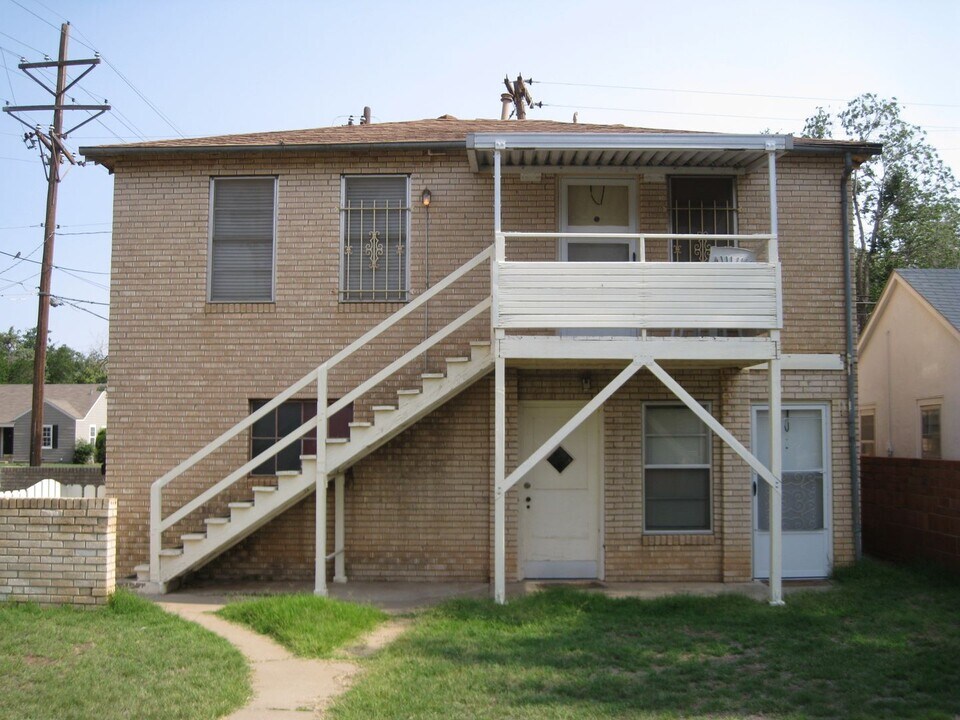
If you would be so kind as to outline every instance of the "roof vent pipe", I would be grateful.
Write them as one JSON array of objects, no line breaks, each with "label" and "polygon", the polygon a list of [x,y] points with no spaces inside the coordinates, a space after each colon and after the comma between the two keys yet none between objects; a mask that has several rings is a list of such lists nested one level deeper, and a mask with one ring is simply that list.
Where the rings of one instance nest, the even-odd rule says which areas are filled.
[{"label": "roof vent pipe", "polygon": [[371,122],[371,110],[370,106],[364,106],[363,111],[363,118],[362,116],[361,124],[365,125],[369,125]]},{"label": "roof vent pipe", "polygon": [[510,111],[511,106],[513,102],[513,96],[509,93],[502,93],[501,96],[502,107],[501,116],[501,120],[505,120],[509,119]]}]

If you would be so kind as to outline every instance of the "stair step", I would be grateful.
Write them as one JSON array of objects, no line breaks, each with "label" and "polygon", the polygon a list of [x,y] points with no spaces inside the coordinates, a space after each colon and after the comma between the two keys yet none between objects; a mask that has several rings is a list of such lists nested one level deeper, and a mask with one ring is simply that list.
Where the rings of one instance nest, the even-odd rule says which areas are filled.
[{"label": "stair step", "polygon": [[302,454],[304,455],[300,455],[300,459],[303,460],[311,460],[315,461],[316,459],[316,455],[314,454]]},{"label": "stair step", "polygon": [[397,391],[397,396],[415,396],[421,394],[422,390],[420,389],[413,388],[409,389],[401,389]]},{"label": "stair step", "polygon": [[343,445],[349,442],[349,438],[326,438],[326,445]]},{"label": "stair step", "polygon": [[470,358],[465,356],[459,356],[457,357],[453,357],[445,358],[445,362],[448,364],[461,364],[470,362]]},{"label": "stair step", "polygon": [[470,346],[480,348],[489,348],[491,344],[489,340],[476,340],[474,341],[470,341]]},{"label": "stair step", "polygon": [[274,493],[279,489],[275,486],[252,486],[252,492],[257,493]]},{"label": "stair step", "polygon": [[295,477],[300,475],[302,471],[296,470],[279,470],[274,473],[278,477]]},{"label": "stair step", "polygon": [[[183,547],[176,548],[167,548],[161,549],[160,553],[159,553],[161,557],[175,557],[179,556],[183,554]],[[146,565],[147,571],[149,571],[149,565]]]},{"label": "stair step", "polygon": [[424,373],[420,375],[422,380],[442,380],[447,376],[443,373]]},{"label": "stair step", "polygon": [[370,422],[350,422],[347,427],[354,428],[368,428],[374,425]]},{"label": "stair step", "polygon": [[142,564],[134,566],[134,573],[138,576],[143,576],[145,577],[149,576],[150,568],[150,564]]},{"label": "stair step", "polygon": [[249,509],[254,507],[254,502],[250,501],[241,501],[237,502],[232,502],[228,503],[228,507],[232,510],[237,509]]},{"label": "stair step", "polygon": [[388,405],[376,405],[371,408],[374,413],[381,412],[386,413],[394,411],[397,409],[396,406]]},{"label": "stair step", "polygon": [[181,540],[185,543],[190,542],[196,542],[203,541],[207,539],[207,535],[204,533],[188,533],[181,536]]},{"label": "stair step", "polygon": [[222,526],[226,525],[230,523],[230,517],[210,517],[204,519],[204,523],[208,526]]}]

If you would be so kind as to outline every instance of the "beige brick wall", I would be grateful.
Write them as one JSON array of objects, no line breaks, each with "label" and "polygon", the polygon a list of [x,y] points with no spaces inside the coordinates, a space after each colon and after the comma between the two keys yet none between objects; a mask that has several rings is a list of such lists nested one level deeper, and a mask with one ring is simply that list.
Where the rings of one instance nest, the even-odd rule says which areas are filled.
[{"label": "beige brick wall", "polygon": [[[193,159],[121,161],[116,168],[111,339],[111,461],[108,468],[108,493],[119,500],[118,571],[126,575],[147,558],[149,483],[247,414],[250,398],[270,398],[401,305],[338,302],[340,175],[375,171],[411,174],[411,197],[430,187],[430,280],[434,282],[492,243],[492,177],[471,173],[462,153],[437,154],[406,152],[385,155],[288,153],[282,156],[204,156]],[[486,380],[355,467],[347,492],[348,573],[353,577],[478,579],[489,576],[492,553],[492,382]],[[644,538],[637,525],[642,519],[640,401],[664,396],[649,378],[632,382],[605,410],[607,439],[607,573],[613,579],[672,577],[742,579],[750,574],[749,486],[724,448],[715,447],[715,532],[711,537]],[[842,276],[839,212],[840,161],[787,158],[780,162],[779,185],[785,316],[784,352],[843,353]],[[279,177],[276,303],[214,306],[205,302],[210,177],[252,174]],[[313,573],[313,500],[309,499],[210,565],[206,574],[293,578]],[[514,174],[504,179],[504,229],[556,231],[560,183],[554,175],[526,183]],[[756,373],[686,372],[680,375],[731,424],[748,422]],[[415,312],[410,321],[358,356],[331,379],[331,395],[339,395],[423,338],[424,314]],[[248,439],[242,436],[166,488],[164,511],[168,513],[248,459]],[[763,171],[738,178],[741,233],[768,231],[767,180]],[[512,370],[508,379],[508,427],[515,438],[517,402],[553,382],[558,397],[578,397],[577,382]],[[432,302],[427,323],[433,332],[489,292],[483,267],[463,287]],[[667,182],[650,176],[637,183],[640,231],[667,232]],[[425,289],[426,213],[414,202],[409,243],[412,293]],[[556,257],[556,242],[531,240],[512,247],[510,258]],[[464,340],[489,332],[479,323],[430,357],[432,371],[444,355],[468,353]],[[508,521],[509,566],[516,572],[516,506]],[[386,401],[397,380],[357,407],[357,419],[366,419],[369,403]],[[843,376],[836,374],[820,394],[840,404]],[[245,485],[219,498],[209,515],[245,494]],[[650,242],[648,259],[667,259],[666,244]],[[197,513],[176,528],[178,534],[200,526]],[[837,558],[845,557],[847,538],[840,533]],[[510,445],[507,464],[516,465],[516,447]],[[837,455],[835,478],[845,468]],[[834,425],[835,445],[844,426]]]},{"label": "beige brick wall", "polygon": [[0,601],[29,601],[44,605],[95,605],[105,603],[115,588],[117,503],[115,499],[47,499],[0,499]]}]

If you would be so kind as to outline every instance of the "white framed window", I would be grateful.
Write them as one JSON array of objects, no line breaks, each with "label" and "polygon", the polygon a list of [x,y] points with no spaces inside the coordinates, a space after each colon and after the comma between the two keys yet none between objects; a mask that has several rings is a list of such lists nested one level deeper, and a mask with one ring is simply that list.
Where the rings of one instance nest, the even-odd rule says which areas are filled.
[{"label": "white framed window", "polygon": [[359,301],[402,302],[408,300],[409,286],[409,250],[410,214],[409,175],[356,175],[342,177],[341,198],[341,278],[340,301]]},{"label": "white framed window", "polygon": [[210,194],[210,228],[208,272],[208,298],[210,302],[270,302],[274,301],[275,268],[277,181],[276,177],[218,177],[211,179]]},{"label": "white framed window", "polygon": [[94,445],[97,435],[97,426],[93,424],[89,426],[89,442]]},{"label": "white framed window", "polygon": [[942,458],[941,449],[941,402],[919,402],[920,422],[920,455],[922,459],[938,459]]},{"label": "white framed window", "polygon": [[51,425],[43,425],[42,430],[42,443],[41,445],[42,449],[54,449],[56,446],[55,437],[56,435],[55,430],[55,426]]},{"label": "white framed window", "polygon": [[860,452],[861,456],[876,456],[876,422],[875,409],[871,408],[867,409],[861,409],[860,418]]},{"label": "white framed window", "polygon": [[649,403],[644,405],[644,531],[649,533],[694,532],[708,532],[712,529],[711,434],[705,424],[685,405],[670,403]]}]

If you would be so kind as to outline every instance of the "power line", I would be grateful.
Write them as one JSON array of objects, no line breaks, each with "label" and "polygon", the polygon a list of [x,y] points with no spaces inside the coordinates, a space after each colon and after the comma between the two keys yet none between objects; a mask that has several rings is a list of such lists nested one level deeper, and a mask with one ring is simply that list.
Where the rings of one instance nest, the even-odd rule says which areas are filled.
[{"label": "power line", "polygon": [[11,75],[4,56],[0,53],[0,60],[2,60],[3,65],[10,89],[12,98],[15,104],[18,104],[12,82]]},{"label": "power line", "polygon": [[[41,55],[46,55],[47,53],[32,46],[15,37],[8,34],[4,32],[0,31],[0,35],[2,35],[20,44]],[[6,50],[15,56],[20,58],[20,55],[9,50]]]},{"label": "power line", "polygon": [[636,108],[624,108],[578,105],[571,105],[557,104],[544,102],[542,107],[551,107],[577,110],[582,109],[621,112],[698,116],[705,117],[716,117],[746,119],[775,120],[790,122],[804,122],[805,118],[791,118],[771,116],[763,116],[732,114],[690,112],[655,110]]},{"label": "power line", "polygon": [[62,298],[60,298],[64,304],[103,320],[109,322],[109,318],[101,315],[81,306],[77,305]]},{"label": "power line", "polygon": [[[666,88],[620,85],[615,85],[584,83],[536,80],[530,79],[531,84],[536,84],[607,89],[690,94],[769,99],[798,100],[820,102],[846,102],[850,99],[807,96],[779,95],[756,93],[700,90],[690,89]],[[960,108],[960,104],[913,102],[904,100],[902,104],[931,107]]]},{"label": "power line", "polygon": [[95,235],[112,234],[113,231],[107,230],[105,231],[97,231],[75,232],[65,232],[67,233],[59,232],[55,233],[59,236],[67,236],[90,235]]},{"label": "power line", "polygon": [[8,156],[0,156],[0,160],[4,160],[21,162],[34,163],[34,160],[30,160],[21,158],[16,158]]},{"label": "power line", "polygon": [[68,300],[76,302],[109,307],[109,302],[103,302],[80,299],[74,298],[70,298],[59,295],[53,296],[60,300]]},{"label": "power line", "polygon": [[[68,268],[56,265],[52,265],[53,268],[67,272],[75,272],[96,275],[110,275],[110,272],[83,270],[85,269]],[[0,254],[13,258],[17,258],[16,255],[4,251],[0,251]],[[27,262],[38,264],[42,264],[40,261],[30,260],[24,257],[23,260]]]},{"label": "power line", "polygon": [[34,248],[31,252],[26,255],[22,255],[19,253],[15,256],[17,260],[6,268],[0,271],[0,275],[1,275],[16,267],[29,258],[39,250],[43,245],[42,241],[38,246]]},{"label": "power line", "polygon": [[55,25],[39,15],[15,0],[9,0],[14,4],[43,22],[48,25],[55,30],[59,30],[59,28]]}]

